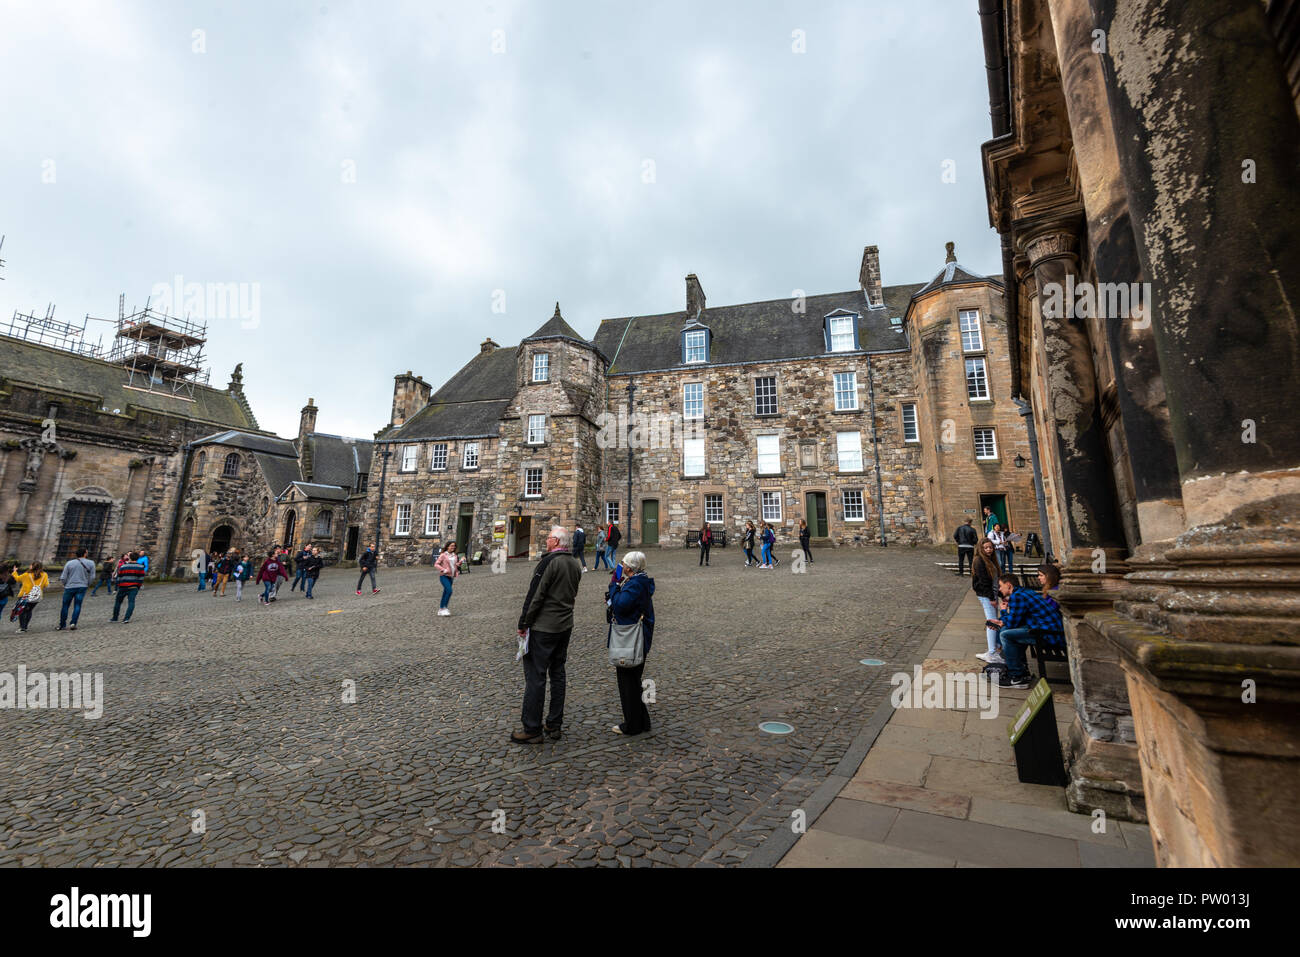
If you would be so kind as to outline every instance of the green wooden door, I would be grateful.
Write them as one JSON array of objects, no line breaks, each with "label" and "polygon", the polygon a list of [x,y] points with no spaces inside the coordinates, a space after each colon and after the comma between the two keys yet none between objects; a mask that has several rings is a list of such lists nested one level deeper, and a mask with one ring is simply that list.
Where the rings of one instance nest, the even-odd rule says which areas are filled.
[{"label": "green wooden door", "polygon": [[805,495],[805,519],[808,525],[810,536],[814,538],[826,537],[828,533],[826,498],[825,493],[811,492]]},{"label": "green wooden door", "polygon": [[642,545],[659,545],[659,530],[658,526],[659,516],[659,500],[645,500],[642,504]]}]

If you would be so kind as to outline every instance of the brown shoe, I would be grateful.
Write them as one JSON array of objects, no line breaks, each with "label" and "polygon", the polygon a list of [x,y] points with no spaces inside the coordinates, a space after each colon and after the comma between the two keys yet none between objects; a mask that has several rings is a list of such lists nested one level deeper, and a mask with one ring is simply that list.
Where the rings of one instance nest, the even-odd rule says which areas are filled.
[{"label": "brown shoe", "polygon": [[560,739],[562,735],[562,726],[554,726],[544,725],[544,731],[546,736],[554,740]]},{"label": "brown shoe", "polygon": [[520,744],[539,744],[543,742],[543,737],[542,733],[531,734],[523,730],[519,730],[512,733],[510,740],[515,743]]}]

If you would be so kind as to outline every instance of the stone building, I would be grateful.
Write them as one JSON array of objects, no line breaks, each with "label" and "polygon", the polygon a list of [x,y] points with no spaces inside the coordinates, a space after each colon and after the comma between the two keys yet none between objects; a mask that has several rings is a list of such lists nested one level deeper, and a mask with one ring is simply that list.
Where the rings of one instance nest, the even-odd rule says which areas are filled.
[{"label": "stone building", "polygon": [[994,138],[982,147],[991,223],[1002,234],[1011,370],[1007,393],[1029,403],[1039,436],[1049,529],[1066,569],[1061,590],[1075,692],[1069,797],[1073,809],[1150,820],[1158,862],[1167,865],[1290,865],[1300,858],[1300,826],[1293,800],[1300,787],[1300,564],[1300,437],[1292,401],[1300,382],[1300,237],[1295,228],[1300,152],[1300,8],[1289,0],[981,0]]},{"label": "stone building", "polygon": [[1024,421],[1006,393],[1011,367],[999,282],[961,269],[949,243],[948,262],[929,283],[883,287],[877,247],[865,249],[857,288],[847,292],[709,308],[699,278],[688,275],[684,311],[605,320],[587,342],[559,313],[512,350],[487,340],[476,357],[435,393],[413,373],[396,376],[392,424],[377,437],[387,466],[370,495],[386,562],[428,562],[435,546],[451,536],[473,551],[500,541],[509,557],[537,556],[551,524],[618,522],[631,543],[678,546],[705,521],[734,538],[748,520],[766,519],[790,539],[804,517],[822,545],[948,541],[957,524],[989,504],[1022,533],[1039,527]]}]

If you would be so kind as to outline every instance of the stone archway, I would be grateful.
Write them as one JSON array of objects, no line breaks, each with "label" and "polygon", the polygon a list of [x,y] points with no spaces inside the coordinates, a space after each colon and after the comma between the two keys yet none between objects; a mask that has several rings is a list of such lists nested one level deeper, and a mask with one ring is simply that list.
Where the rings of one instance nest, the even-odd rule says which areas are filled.
[{"label": "stone archway", "polygon": [[230,548],[234,539],[235,530],[229,523],[223,523],[214,528],[210,539],[209,552],[219,555],[225,554]]}]

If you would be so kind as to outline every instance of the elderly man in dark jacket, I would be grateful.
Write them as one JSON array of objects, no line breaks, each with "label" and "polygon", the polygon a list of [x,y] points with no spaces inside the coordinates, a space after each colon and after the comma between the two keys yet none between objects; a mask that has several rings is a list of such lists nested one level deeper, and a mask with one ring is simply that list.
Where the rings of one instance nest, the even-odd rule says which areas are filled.
[{"label": "elderly man in dark jacket", "polygon": [[[573,625],[573,610],[582,572],[581,566],[570,552],[570,533],[561,526],[554,526],[546,541],[547,550],[534,572],[517,626],[519,637],[528,634],[528,651],[523,657],[526,685],[522,709],[523,730],[512,732],[511,741],[522,744],[541,744],[544,732],[556,740],[561,736],[566,687],[565,663]],[[541,722],[548,673],[550,677],[551,702],[545,725]]]}]

